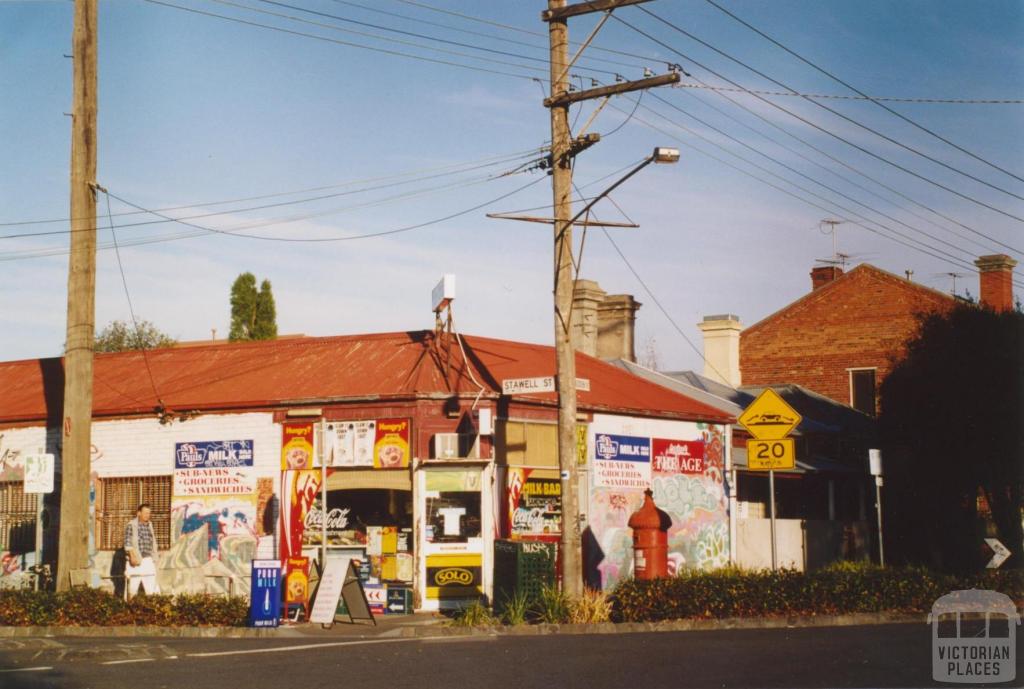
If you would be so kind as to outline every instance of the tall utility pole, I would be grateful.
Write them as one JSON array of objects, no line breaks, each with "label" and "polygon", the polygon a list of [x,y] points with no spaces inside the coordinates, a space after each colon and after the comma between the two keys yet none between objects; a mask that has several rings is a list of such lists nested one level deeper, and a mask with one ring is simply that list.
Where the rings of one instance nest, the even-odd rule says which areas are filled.
[{"label": "tall utility pole", "polygon": [[582,591],[583,583],[576,432],[577,419],[575,355],[571,340],[570,321],[574,287],[571,197],[573,156],[580,146],[573,146],[567,111],[572,103],[677,82],[680,76],[676,73],[569,93],[568,17],[597,12],[611,12],[616,8],[649,0],[592,0],[569,6],[565,0],[548,0],[548,10],[541,15],[549,26],[550,56],[550,97],[543,102],[550,110],[551,136],[554,248],[554,292],[556,371],[556,388],[558,395],[558,441],[562,494],[561,560],[564,592],[577,597]]},{"label": "tall utility pole", "polygon": [[95,190],[97,162],[97,0],[75,0],[73,38],[73,89],[70,200],[71,231],[68,288],[66,346],[64,368],[65,378],[61,460],[62,464],[61,500],[57,584],[59,591],[71,586],[71,571],[88,567],[89,516],[90,464],[95,304],[96,212]]}]

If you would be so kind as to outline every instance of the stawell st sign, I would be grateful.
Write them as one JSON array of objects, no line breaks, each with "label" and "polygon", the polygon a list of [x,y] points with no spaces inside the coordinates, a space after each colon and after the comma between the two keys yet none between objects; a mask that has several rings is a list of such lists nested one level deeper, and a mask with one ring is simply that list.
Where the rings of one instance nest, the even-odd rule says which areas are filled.
[{"label": "stawell st sign", "polygon": [[175,469],[217,468],[230,467],[252,467],[254,458],[253,440],[228,440],[224,441],[201,441],[185,443],[175,443]]},{"label": "stawell st sign", "polygon": [[596,486],[619,488],[637,488],[644,489],[649,486],[651,478],[651,443],[650,438],[608,434],[595,435],[594,481]]}]

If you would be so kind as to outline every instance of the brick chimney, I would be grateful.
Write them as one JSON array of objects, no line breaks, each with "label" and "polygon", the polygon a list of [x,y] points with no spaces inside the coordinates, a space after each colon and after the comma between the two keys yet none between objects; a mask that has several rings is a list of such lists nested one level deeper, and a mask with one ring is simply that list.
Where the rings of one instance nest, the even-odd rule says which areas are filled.
[{"label": "brick chimney", "polygon": [[738,317],[731,314],[706,316],[697,326],[703,333],[705,362],[703,376],[732,387],[738,387],[741,383],[739,348],[742,326]]},{"label": "brick chimney", "polygon": [[605,300],[606,294],[595,281],[579,279],[576,283],[573,295],[573,307],[571,321],[571,340],[575,350],[592,356],[597,356],[598,340],[598,307]]},{"label": "brick chimney", "polygon": [[595,281],[578,280],[574,291],[571,323],[572,343],[575,350],[606,360],[624,359],[635,363],[635,347],[634,338],[636,313],[641,305],[630,295],[608,295]]},{"label": "brick chimney", "polygon": [[832,282],[843,274],[843,270],[838,266],[820,266],[813,268],[810,274],[812,281],[812,292]]},{"label": "brick chimney", "polygon": [[598,307],[597,312],[598,319],[597,356],[603,360],[624,359],[635,363],[635,327],[636,313],[641,306],[630,294],[608,295]]},{"label": "brick chimney", "polygon": [[1009,310],[1014,307],[1012,278],[1017,261],[1004,254],[980,256],[975,262],[979,271],[980,291],[980,302],[998,311]]}]

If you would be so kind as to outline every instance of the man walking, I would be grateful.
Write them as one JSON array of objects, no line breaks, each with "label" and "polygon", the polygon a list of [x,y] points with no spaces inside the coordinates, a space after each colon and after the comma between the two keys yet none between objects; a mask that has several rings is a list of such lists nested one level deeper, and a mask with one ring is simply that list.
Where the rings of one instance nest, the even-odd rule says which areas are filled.
[{"label": "man walking", "polygon": [[125,574],[130,596],[135,596],[141,583],[147,595],[160,593],[156,578],[157,573],[158,549],[155,532],[151,520],[151,506],[147,503],[141,503],[137,509],[136,517],[127,523],[125,531],[124,546],[127,558]]}]

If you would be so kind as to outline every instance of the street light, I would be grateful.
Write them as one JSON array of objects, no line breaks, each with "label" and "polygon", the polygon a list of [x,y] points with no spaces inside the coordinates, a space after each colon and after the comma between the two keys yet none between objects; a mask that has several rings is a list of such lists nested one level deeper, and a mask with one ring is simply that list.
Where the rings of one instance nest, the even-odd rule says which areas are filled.
[{"label": "street light", "polygon": [[[556,254],[555,274],[556,350],[556,387],[559,412],[558,452],[560,473],[563,483],[563,514],[561,542],[563,557],[563,586],[572,595],[578,594],[582,581],[580,530],[580,515],[576,474],[576,433],[565,431],[576,426],[576,389],[574,353],[569,333],[571,329],[573,280],[569,273],[570,267]],[[571,256],[571,229],[574,223],[590,210],[596,203],[652,162],[665,164],[678,162],[680,156],[678,149],[658,147],[634,168],[588,203],[573,217],[563,225],[556,219],[556,248],[565,247]],[[559,299],[567,299],[564,312],[559,310]]]},{"label": "street light", "polygon": [[656,147],[650,156],[646,158],[638,165],[600,194],[594,198],[566,223],[565,227],[571,227],[576,221],[590,210],[593,206],[634,175],[651,163],[664,164],[673,164],[679,161],[680,157],[679,149],[664,147]]}]

